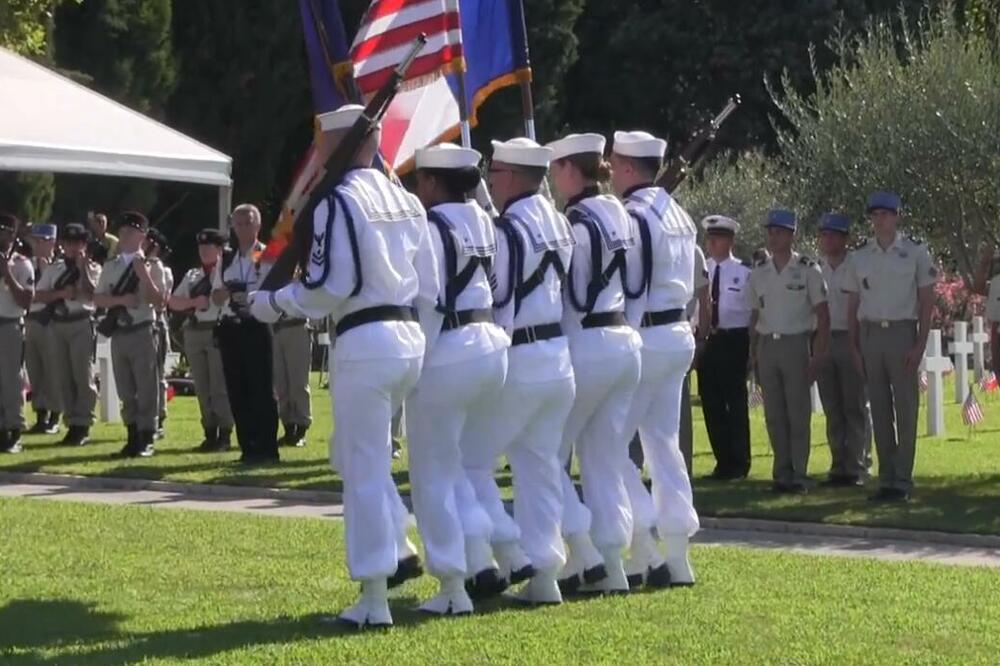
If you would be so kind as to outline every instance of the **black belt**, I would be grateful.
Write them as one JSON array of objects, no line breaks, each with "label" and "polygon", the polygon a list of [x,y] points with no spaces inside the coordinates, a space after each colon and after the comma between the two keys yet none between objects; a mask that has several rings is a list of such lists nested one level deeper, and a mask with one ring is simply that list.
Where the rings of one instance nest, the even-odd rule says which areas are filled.
[{"label": "black belt", "polygon": [[272,324],[272,328],[274,331],[278,331],[293,327],[303,326],[307,323],[305,319],[284,319]]},{"label": "black belt", "polygon": [[116,328],[113,335],[127,334],[152,326],[154,322],[150,320]]},{"label": "black belt", "polygon": [[198,331],[203,331],[215,329],[217,322],[213,320],[207,321],[197,321],[197,320],[187,324],[187,328]]},{"label": "black belt", "polygon": [[612,312],[592,313],[585,316],[581,321],[582,328],[587,329],[617,326],[627,326],[628,322],[623,312],[617,311]]},{"label": "black belt", "polygon": [[75,314],[70,314],[63,316],[52,315],[52,321],[58,323],[72,323],[86,319],[90,319],[92,314],[91,312],[86,311],[82,311]]},{"label": "black belt", "polygon": [[456,329],[474,323],[494,323],[493,312],[491,308],[473,309],[450,312],[445,314],[442,326],[442,332]]},{"label": "black belt", "polygon": [[527,344],[559,337],[563,336],[561,324],[557,323],[553,323],[517,329],[513,332],[512,339],[512,346]]},{"label": "black belt", "polygon": [[656,327],[676,323],[683,320],[685,311],[682,307],[677,309],[673,309],[654,312],[647,312],[642,316],[641,327]]},{"label": "black belt", "polygon": [[0,317],[0,325],[15,324],[22,324],[22,320],[20,317],[14,318]]},{"label": "black belt", "polygon": [[336,331],[338,337],[350,330],[368,324],[383,321],[393,321],[412,322],[417,321],[416,311],[413,307],[385,305],[387,306],[377,306],[360,310],[344,316],[337,324]]},{"label": "black belt", "polygon": [[737,328],[717,329],[713,330],[711,334],[712,336],[733,335],[748,335],[749,331],[748,327],[739,327]]},{"label": "black belt", "polygon": [[26,314],[26,320],[38,322],[41,317],[44,311],[43,309],[38,311],[31,311]]}]

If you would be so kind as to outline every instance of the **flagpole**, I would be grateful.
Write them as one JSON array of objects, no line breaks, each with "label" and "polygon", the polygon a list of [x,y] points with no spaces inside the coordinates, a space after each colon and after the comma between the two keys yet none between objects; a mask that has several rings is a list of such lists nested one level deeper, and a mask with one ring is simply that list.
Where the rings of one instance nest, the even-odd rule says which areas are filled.
[{"label": "flagpole", "polygon": [[525,136],[532,140],[537,140],[535,126],[533,98],[530,73],[530,54],[527,36],[526,21],[522,0],[513,0],[512,5],[517,15],[519,25],[514,26],[521,29],[518,36],[519,46],[523,52],[524,65],[528,72],[528,76],[521,77],[520,84],[523,117],[524,121]]}]

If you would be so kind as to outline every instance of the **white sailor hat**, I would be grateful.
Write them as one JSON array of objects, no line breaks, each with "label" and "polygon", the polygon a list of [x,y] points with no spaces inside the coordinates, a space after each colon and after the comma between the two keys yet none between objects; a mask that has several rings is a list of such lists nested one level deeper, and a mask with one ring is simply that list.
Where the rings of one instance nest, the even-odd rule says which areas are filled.
[{"label": "white sailor hat", "polygon": [[606,143],[605,137],[599,134],[591,133],[583,134],[570,134],[546,145],[553,151],[551,160],[555,161],[571,155],[592,153],[603,154]]},{"label": "white sailor hat", "polygon": [[347,104],[335,110],[317,115],[316,120],[321,132],[349,129],[361,116],[365,107],[357,104]]},{"label": "white sailor hat", "polygon": [[526,138],[517,138],[504,142],[492,141],[493,153],[493,160],[507,164],[541,168],[548,168],[549,164],[553,157],[553,152],[551,148],[541,146],[533,140]]},{"label": "white sailor hat", "polygon": [[617,131],[614,135],[614,141],[613,152],[626,157],[645,158],[655,158],[662,159],[666,152],[667,142],[644,131],[633,131],[629,132]]},{"label": "white sailor hat", "polygon": [[445,143],[434,146],[418,149],[415,154],[415,165],[417,169],[427,168],[452,169],[474,168],[478,166],[482,157],[481,153],[473,149],[461,147],[450,143]]},{"label": "white sailor hat", "polygon": [[737,221],[722,215],[709,215],[702,220],[701,224],[708,234],[726,234],[733,235],[739,231],[740,225]]}]

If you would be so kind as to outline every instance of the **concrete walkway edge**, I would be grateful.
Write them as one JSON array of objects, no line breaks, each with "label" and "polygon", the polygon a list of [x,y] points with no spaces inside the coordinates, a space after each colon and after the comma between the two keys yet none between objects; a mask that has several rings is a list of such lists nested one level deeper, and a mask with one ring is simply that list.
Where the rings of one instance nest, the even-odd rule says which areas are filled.
[{"label": "concrete walkway edge", "polygon": [[[338,505],[343,501],[341,493],[326,491],[309,491],[251,486],[181,483],[156,480],[81,476],[26,472],[0,472],[0,484],[25,484],[65,486],[70,488],[133,491],[149,490],[179,494],[194,498],[273,499],[317,504]],[[707,529],[866,539],[890,540],[989,549],[1000,549],[1000,535],[967,534],[891,528],[740,518],[725,518],[701,516],[701,526]]]}]

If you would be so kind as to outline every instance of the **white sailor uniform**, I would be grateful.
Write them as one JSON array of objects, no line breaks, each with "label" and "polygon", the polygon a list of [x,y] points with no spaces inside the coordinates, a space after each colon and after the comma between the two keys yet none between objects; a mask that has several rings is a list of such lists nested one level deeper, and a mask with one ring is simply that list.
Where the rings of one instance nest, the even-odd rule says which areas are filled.
[{"label": "white sailor uniform", "polygon": [[419,377],[426,342],[413,306],[434,306],[439,290],[437,267],[425,214],[418,200],[374,169],[354,169],[347,174],[340,185],[313,213],[313,245],[305,278],[271,294],[255,293],[252,312],[262,320],[276,319],[266,313],[279,311],[291,317],[319,319],[329,315],[337,322],[337,343],[330,359],[331,390],[336,428],[331,443],[331,462],[343,477],[347,562],[352,579],[362,581],[362,601],[340,616],[359,625],[391,623],[386,594],[387,579],[397,571],[397,562],[414,554],[404,535],[409,519],[391,477],[391,419]]},{"label": "white sailor uniform", "polygon": [[489,548],[491,521],[477,500],[462,465],[462,451],[477,447],[488,434],[480,429],[488,414],[496,408],[506,377],[509,336],[493,322],[493,299],[490,281],[497,243],[492,220],[474,200],[464,203],[442,203],[427,211],[441,282],[436,307],[421,308],[420,319],[428,343],[421,377],[406,403],[409,467],[414,512],[425,549],[429,572],[441,580],[442,593],[421,608],[436,613],[459,613],[473,610],[463,582],[479,574],[491,580],[497,593],[501,582]]},{"label": "white sailor uniform", "polygon": [[[648,522],[649,496],[635,467],[629,466],[629,487],[636,518],[636,527],[632,543],[629,572],[633,576],[648,576],[653,584],[682,584],[694,582],[687,561],[687,539],[699,530],[699,520],[693,504],[691,484],[679,443],[681,393],[684,380],[694,356],[695,344],[686,309],[694,293],[695,261],[697,250],[696,229],[690,217],[663,188],[647,186],[626,193],[625,205],[635,220],[640,235],[641,280],[628,305],[629,319],[642,335],[642,378],[629,412],[627,432],[640,431],[645,463],[652,481],[653,525]],[[667,572],[661,568],[664,563],[649,528],[654,526],[667,547]]]},{"label": "white sailor uniform", "polygon": [[[556,597],[528,599],[532,601],[559,601],[554,577],[566,559],[560,531],[563,503],[558,447],[575,392],[569,346],[561,328],[563,276],[572,256],[573,237],[565,218],[540,194],[527,194],[509,202],[498,223],[495,302],[497,322],[512,334],[507,380],[498,403],[482,424],[474,424],[476,430],[487,434],[478,445],[463,450],[465,470],[493,524],[492,542],[501,570],[513,583],[533,575],[551,582]],[[513,521],[505,511],[493,473],[498,456],[505,454],[510,464],[515,488]]]},{"label": "white sailor uniform", "polygon": [[[572,266],[565,292],[564,325],[568,335],[577,388],[576,398],[565,428],[559,459],[565,466],[574,447],[579,461],[584,504],[580,500],[564,468],[562,472],[565,500],[562,531],[570,547],[570,560],[561,576],[563,587],[602,578],[601,589],[627,590],[621,557],[632,531],[631,511],[623,476],[628,460],[627,445],[633,431],[625,431],[626,416],[640,378],[640,336],[626,323],[624,278],[628,261],[635,247],[632,222],[621,203],[613,197],[600,194],[595,186],[569,201],[566,210],[575,238]],[[606,576],[601,576],[599,568],[603,562]]]}]

